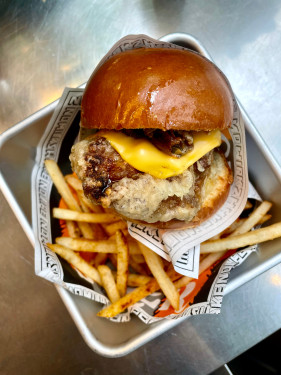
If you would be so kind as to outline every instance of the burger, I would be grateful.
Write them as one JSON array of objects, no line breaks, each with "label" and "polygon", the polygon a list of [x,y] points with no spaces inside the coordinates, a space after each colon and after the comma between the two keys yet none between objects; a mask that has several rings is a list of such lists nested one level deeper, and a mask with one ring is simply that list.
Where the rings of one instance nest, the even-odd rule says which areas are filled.
[{"label": "burger", "polygon": [[233,180],[232,172],[220,147],[222,142],[221,132],[230,127],[233,116],[233,94],[227,79],[215,65],[200,55],[188,50],[157,48],[140,48],[119,53],[111,57],[91,75],[84,92],[81,107],[81,129],[91,129],[91,135],[72,146],[70,158],[73,170],[82,181],[85,196],[95,204],[114,209],[120,216],[126,220],[164,229],[183,229],[197,226],[216,212],[226,200]]}]

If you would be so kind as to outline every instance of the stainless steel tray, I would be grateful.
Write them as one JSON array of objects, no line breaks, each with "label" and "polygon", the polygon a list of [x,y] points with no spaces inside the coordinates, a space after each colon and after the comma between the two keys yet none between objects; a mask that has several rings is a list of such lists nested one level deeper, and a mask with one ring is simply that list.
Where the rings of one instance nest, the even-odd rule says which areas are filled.
[{"label": "stainless steel tray", "polygon": [[[0,137],[0,166],[2,174],[0,176],[0,186],[7,200],[22,226],[31,243],[34,245],[34,239],[31,224],[31,174],[35,159],[36,147],[53,112],[57,102],[54,102],[5,132]],[[102,355],[110,357],[116,357],[125,355],[173,327],[183,322],[185,319],[171,320],[165,320],[147,326],[134,316],[130,322],[118,324],[96,317],[100,304],[94,302],[69,293],[61,287],[56,287],[68,310],[84,339],[91,349]],[[268,199],[274,203],[272,222],[281,221],[281,172],[277,162],[263,142],[261,137],[241,106],[240,106],[245,121],[248,156],[249,175],[256,188],[264,199]],[[260,245],[260,251],[251,255],[241,266],[231,272],[231,276],[226,289],[227,294],[268,269],[281,262],[281,239]],[[194,50],[209,58],[209,54],[199,41],[190,35],[181,33],[174,33],[162,37],[161,40],[175,43]]]}]

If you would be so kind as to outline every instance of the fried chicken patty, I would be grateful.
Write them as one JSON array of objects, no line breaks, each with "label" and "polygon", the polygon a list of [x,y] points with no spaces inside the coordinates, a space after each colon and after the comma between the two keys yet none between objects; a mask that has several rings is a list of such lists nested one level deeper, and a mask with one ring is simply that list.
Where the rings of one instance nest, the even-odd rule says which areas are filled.
[{"label": "fried chicken patty", "polygon": [[201,208],[201,193],[205,180],[209,173],[213,158],[213,151],[208,153],[192,166],[179,175],[164,179],[158,179],[149,174],[138,171],[121,158],[118,152],[116,152],[105,138],[97,136],[91,136],[73,146],[70,158],[73,170],[82,181],[85,195],[97,204],[101,204],[105,207],[112,207],[120,214],[131,219],[142,220],[151,223],[159,221],[168,221],[173,219],[184,220],[191,220]]}]

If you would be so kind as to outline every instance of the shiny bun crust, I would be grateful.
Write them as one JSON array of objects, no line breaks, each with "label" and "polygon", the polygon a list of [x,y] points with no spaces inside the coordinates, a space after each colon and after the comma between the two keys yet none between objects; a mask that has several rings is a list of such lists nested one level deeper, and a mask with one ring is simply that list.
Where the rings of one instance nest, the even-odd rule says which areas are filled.
[{"label": "shiny bun crust", "polygon": [[233,93],[227,80],[220,70],[210,61],[198,54],[188,50],[157,48],[142,48],[123,52],[110,58],[96,71],[92,75],[85,89],[82,101],[81,123],[84,128],[127,129],[148,128],[188,130],[201,130],[224,129],[230,126],[233,116]]}]

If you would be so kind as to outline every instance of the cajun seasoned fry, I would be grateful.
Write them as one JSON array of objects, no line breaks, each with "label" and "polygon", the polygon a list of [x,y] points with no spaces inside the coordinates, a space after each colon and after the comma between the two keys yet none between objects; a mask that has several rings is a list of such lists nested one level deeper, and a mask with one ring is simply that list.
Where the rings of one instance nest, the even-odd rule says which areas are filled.
[{"label": "cajun seasoned fry", "polygon": [[117,230],[116,235],[117,258],[117,273],[116,280],[117,288],[121,297],[123,297],[126,293],[128,276],[129,260],[129,251],[127,241],[125,237],[122,232],[123,231]]},{"label": "cajun seasoned fry", "polygon": [[58,208],[54,208],[53,211],[53,217],[58,219],[67,220],[71,220],[80,222],[93,223],[109,223],[118,220],[117,216],[113,214],[103,213],[87,213],[79,212],[67,209]]},{"label": "cajun seasoned fry", "polygon": [[[101,310],[97,315],[101,317],[105,317],[109,318],[117,315],[126,309],[140,300],[160,289],[160,286],[154,278],[146,284],[137,288],[133,291],[127,294],[115,303],[108,306]],[[167,273],[168,277],[173,281],[179,278],[182,276],[178,274],[173,270]]]},{"label": "cajun seasoned fry", "polygon": [[81,238],[59,237],[57,238],[56,239],[56,243],[60,245],[64,246],[75,251],[97,252],[100,253],[116,253],[117,251],[116,245],[115,242],[107,240],[103,240],[97,241],[93,240],[89,240]]},{"label": "cajun seasoned fry", "polygon": [[163,264],[160,257],[156,253],[149,249],[145,246],[139,242],[139,246],[145,259],[148,266],[161,288],[163,292],[175,310],[179,310],[179,301],[180,297],[178,292],[174,285],[167,275],[163,268]]},{"label": "cajun seasoned fry", "polygon": [[98,267],[98,271],[100,275],[102,281],[102,285],[105,290],[110,301],[113,303],[119,300],[120,296],[114,279],[113,275],[109,267],[105,265],[101,265],[99,266]]},{"label": "cajun seasoned fry", "polygon": [[281,222],[276,223],[267,227],[258,229],[242,234],[235,236],[230,236],[226,238],[221,239],[212,241],[208,241],[201,244],[200,253],[208,253],[227,250],[230,249],[235,249],[256,244],[275,239],[281,236]]},{"label": "cajun seasoned fry", "polygon": [[101,279],[99,274],[96,268],[92,266],[87,262],[78,254],[71,250],[63,246],[56,244],[50,244],[48,243],[47,245],[51,250],[59,255],[71,264],[88,277],[99,284],[101,284]]},{"label": "cajun seasoned fry", "polygon": [[232,236],[234,236],[247,232],[257,225],[262,218],[269,210],[272,206],[271,202],[265,201],[259,205],[241,225],[237,227],[232,234]]},{"label": "cajun seasoned fry", "polygon": [[156,280],[154,279],[152,280],[146,284],[137,288],[133,291],[127,294],[116,302],[102,309],[97,315],[101,317],[106,317],[108,318],[113,317],[117,315],[135,303],[156,291],[160,288]]}]

